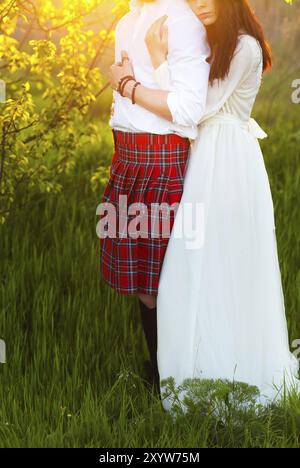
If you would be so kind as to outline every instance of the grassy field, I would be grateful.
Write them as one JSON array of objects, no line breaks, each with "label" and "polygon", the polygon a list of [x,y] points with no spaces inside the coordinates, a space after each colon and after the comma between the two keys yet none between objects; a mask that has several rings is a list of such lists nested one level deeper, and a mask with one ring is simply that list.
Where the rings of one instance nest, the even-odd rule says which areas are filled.
[{"label": "grassy field", "polygon": [[[6,225],[1,228],[0,244],[1,262],[0,288],[1,292],[0,336],[7,343],[7,364],[0,366],[0,447],[273,447],[300,447],[300,398],[295,398],[260,415],[244,414],[238,423],[230,413],[225,425],[209,414],[195,411],[189,418],[180,418],[175,422],[164,412],[158,399],[145,388],[142,380],[143,362],[147,355],[140,322],[136,298],[120,296],[101,282],[99,274],[99,247],[95,229],[97,220],[95,213],[101,194],[91,190],[90,177],[104,157],[109,162],[111,148],[107,143],[100,148],[89,148],[82,152],[74,171],[63,179],[64,189],[60,195],[30,196],[20,192],[17,203]],[[266,165],[269,172],[276,212],[278,244],[286,302],[286,309],[291,342],[300,337],[300,248],[298,234],[300,222],[299,200],[300,186],[300,132],[298,126],[299,107],[282,98],[280,105],[272,102],[272,110],[267,111],[270,104],[268,82],[254,112],[265,129],[273,128],[268,141],[263,142]]]}]

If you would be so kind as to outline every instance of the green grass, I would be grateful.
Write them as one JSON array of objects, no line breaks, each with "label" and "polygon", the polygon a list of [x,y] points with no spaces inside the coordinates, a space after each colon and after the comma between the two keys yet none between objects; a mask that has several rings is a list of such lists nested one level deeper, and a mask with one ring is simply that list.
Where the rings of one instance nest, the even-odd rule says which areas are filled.
[{"label": "green grass", "polygon": [[[21,192],[14,210],[0,234],[1,270],[0,283],[1,299],[0,335],[7,343],[7,364],[0,366],[0,447],[300,447],[300,398],[294,396],[291,400],[258,415],[252,412],[237,416],[230,412],[225,424],[207,411],[195,409],[189,418],[180,418],[175,422],[163,410],[159,400],[144,387],[142,380],[143,362],[147,355],[135,297],[121,296],[102,283],[99,272],[99,243],[95,230],[97,220],[95,213],[101,194],[92,191],[89,180],[92,173],[103,159],[109,162],[111,148],[106,145],[82,153],[72,174],[64,176],[62,193],[55,195],[31,195],[26,204],[27,195]],[[300,179],[299,153],[300,139],[296,117],[300,108],[289,106],[288,111],[289,119],[278,118],[272,123],[274,130],[268,141],[263,143],[266,164],[270,177],[276,213],[278,244],[285,295],[290,341],[300,337],[300,249],[298,235],[300,220],[299,201]],[[268,100],[264,93],[256,109],[256,116],[263,118]]]}]

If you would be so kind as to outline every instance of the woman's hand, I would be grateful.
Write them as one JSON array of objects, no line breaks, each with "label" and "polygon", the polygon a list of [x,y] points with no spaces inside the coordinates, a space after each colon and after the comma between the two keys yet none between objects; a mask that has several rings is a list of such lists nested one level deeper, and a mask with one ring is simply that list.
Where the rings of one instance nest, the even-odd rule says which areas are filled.
[{"label": "woman's hand", "polygon": [[166,24],[164,24],[168,17],[166,14],[154,22],[148,30],[145,38],[145,42],[149,52],[153,66],[156,69],[166,60],[168,52],[168,28]]},{"label": "woman's hand", "polygon": [[122,62],[118,62],[114,64],[110,67],[110,82],[111,86],[115,91],[118,89],[118,85],[121,78],[125,76],[130,75],[134,76],[134,72],[133,67],[129,59],[128,55],[126,51],[121,51]]}]

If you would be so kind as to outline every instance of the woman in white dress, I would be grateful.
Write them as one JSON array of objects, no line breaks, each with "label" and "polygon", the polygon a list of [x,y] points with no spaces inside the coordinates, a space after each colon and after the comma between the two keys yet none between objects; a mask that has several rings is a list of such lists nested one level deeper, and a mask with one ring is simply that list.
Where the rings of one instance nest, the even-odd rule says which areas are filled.
[{"label": "woman in white dress", "polygon": [[[253,30],[259,32],[258,39],[248,32],[254,24],[246,20],[239,29],[238,40],[228,73],[221,79],[211,79],[208,95],[206,112],[199,124],[198,138],[193,142],[185,178],[184,189],[165,257],[160,278],[157,302],[158,338],[158,365],[161,381],[172,376],[178,386],[187,378],[224,379],[243,382],[258,387],[260,393],[259,401],[264,404],[282,397],[286,389],[300,389],[298,377],[299,362],[290,351],[283,294],[277,251],[273,204],[268,177],[258,139],[267,136],[250,115],[261,83],[262,73],[271,64],[261,28],[245,0],[230,0],[245,18],[245,12],[255,21]],[[147,45],[155,69],[155,76],[161,88],[171,90],[172,82],[166,58],[168,39],[163,17],[151,27],[147,37]],[[210,39],[220,14],[225,22],[233,12],[233,8],[224,20],[224,9],[229,8],[228,0],[189,1],[193,10],[206,27]],[[191,242],[191,213],[186,207],[192,203],[194,218],[197,205],[202,207],[202,225],[196,225],[196,242]],[[173,400],[171,396],[163,400],[164,409],[170,409]],[[205,236],[203,242],[199,242],[201,230]]]},{"label": "woman in white dress", "polygon": [[[211,70],[206,112],[199,123],[197,139],[193,141],[185,176],[184,189],[167,248],[160,277],[157,304],[158,345],[157,354],[162,396],[165,395],[162,381],[172,376],[178,386],[187,378],[218,379],[243,382],[258,388],[260,392],[259,402],[266,403],[283,396],[283,391],[293,388],[300,390],[298,376],[299,364],[297,358],[290,352],[281,279],[277,251],[273,203],[268,177],[258,139],[267,136],[250,115],[261,83],[262,73],[271,66],[271,56],[261,26],[250,8],[247,0],[189,0],[190,7],[206,27],[208,42],[212,51],[210,60]],[[169,72],[167,59],[168,43],[167,18],[163,17],[154,23],[145,38],[155,71],[155,78],[163,90],[172,90],[172,77]],[[190,234],[195,212],[204,216],[196,217],[196,239],[192,240]],[[172,395],[163,399],[163,407],[168,410],[172,407]],[[200,243],[202,231],[204,235]]]}]

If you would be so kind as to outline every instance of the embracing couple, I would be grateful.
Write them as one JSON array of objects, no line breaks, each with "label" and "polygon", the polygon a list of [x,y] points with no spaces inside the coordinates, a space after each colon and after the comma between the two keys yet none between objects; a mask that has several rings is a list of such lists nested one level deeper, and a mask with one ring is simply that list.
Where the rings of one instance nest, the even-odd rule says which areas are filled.
[{"label": "embracing couple", "polygon": [[[113,130],[115,150],[103,202],[116,206],[119,223],[124,217],[119,196],[125,196],[128,206],[135,204],[148,208],[141,213],[140,235],[107,236],[101,239],[101,272],[105,281],[121,294],[134,294],[138,296],[143,326],[150,354],[153,379],[159,394],[161,381],[172,376],[178,386],[185,378],[221,379],[234,380],[258,387],[262,404],[282,396],[287,388],[299,390],[298,361],[290,351],[281,278],[278,260],[272,195],[258,139],[268,136],[250,116],[261,82],[263,72],[272,66],[271,53],[260,24],[246,0],[137,0],[131,2],[131,11],[119,21],[116,31],[116,62],[111,68],[111,84],[114,91],[114,102],[110,124]],[[182,226],[190,226],[193,213],[188,207],[203,207],[201,221],[195,228],[204,232],[201,245],[189,244],[185,228],[181,236],[173,235]],[[169,237],[163,232],[164,214],[149,209],[154,204],[178,207],[167,213],[170,229]],[[150,227],[153,223],[159,226],[160,236],[151,236]],[[164,398],[163,403],[165,410],[171,407],[172,399]]]}]

